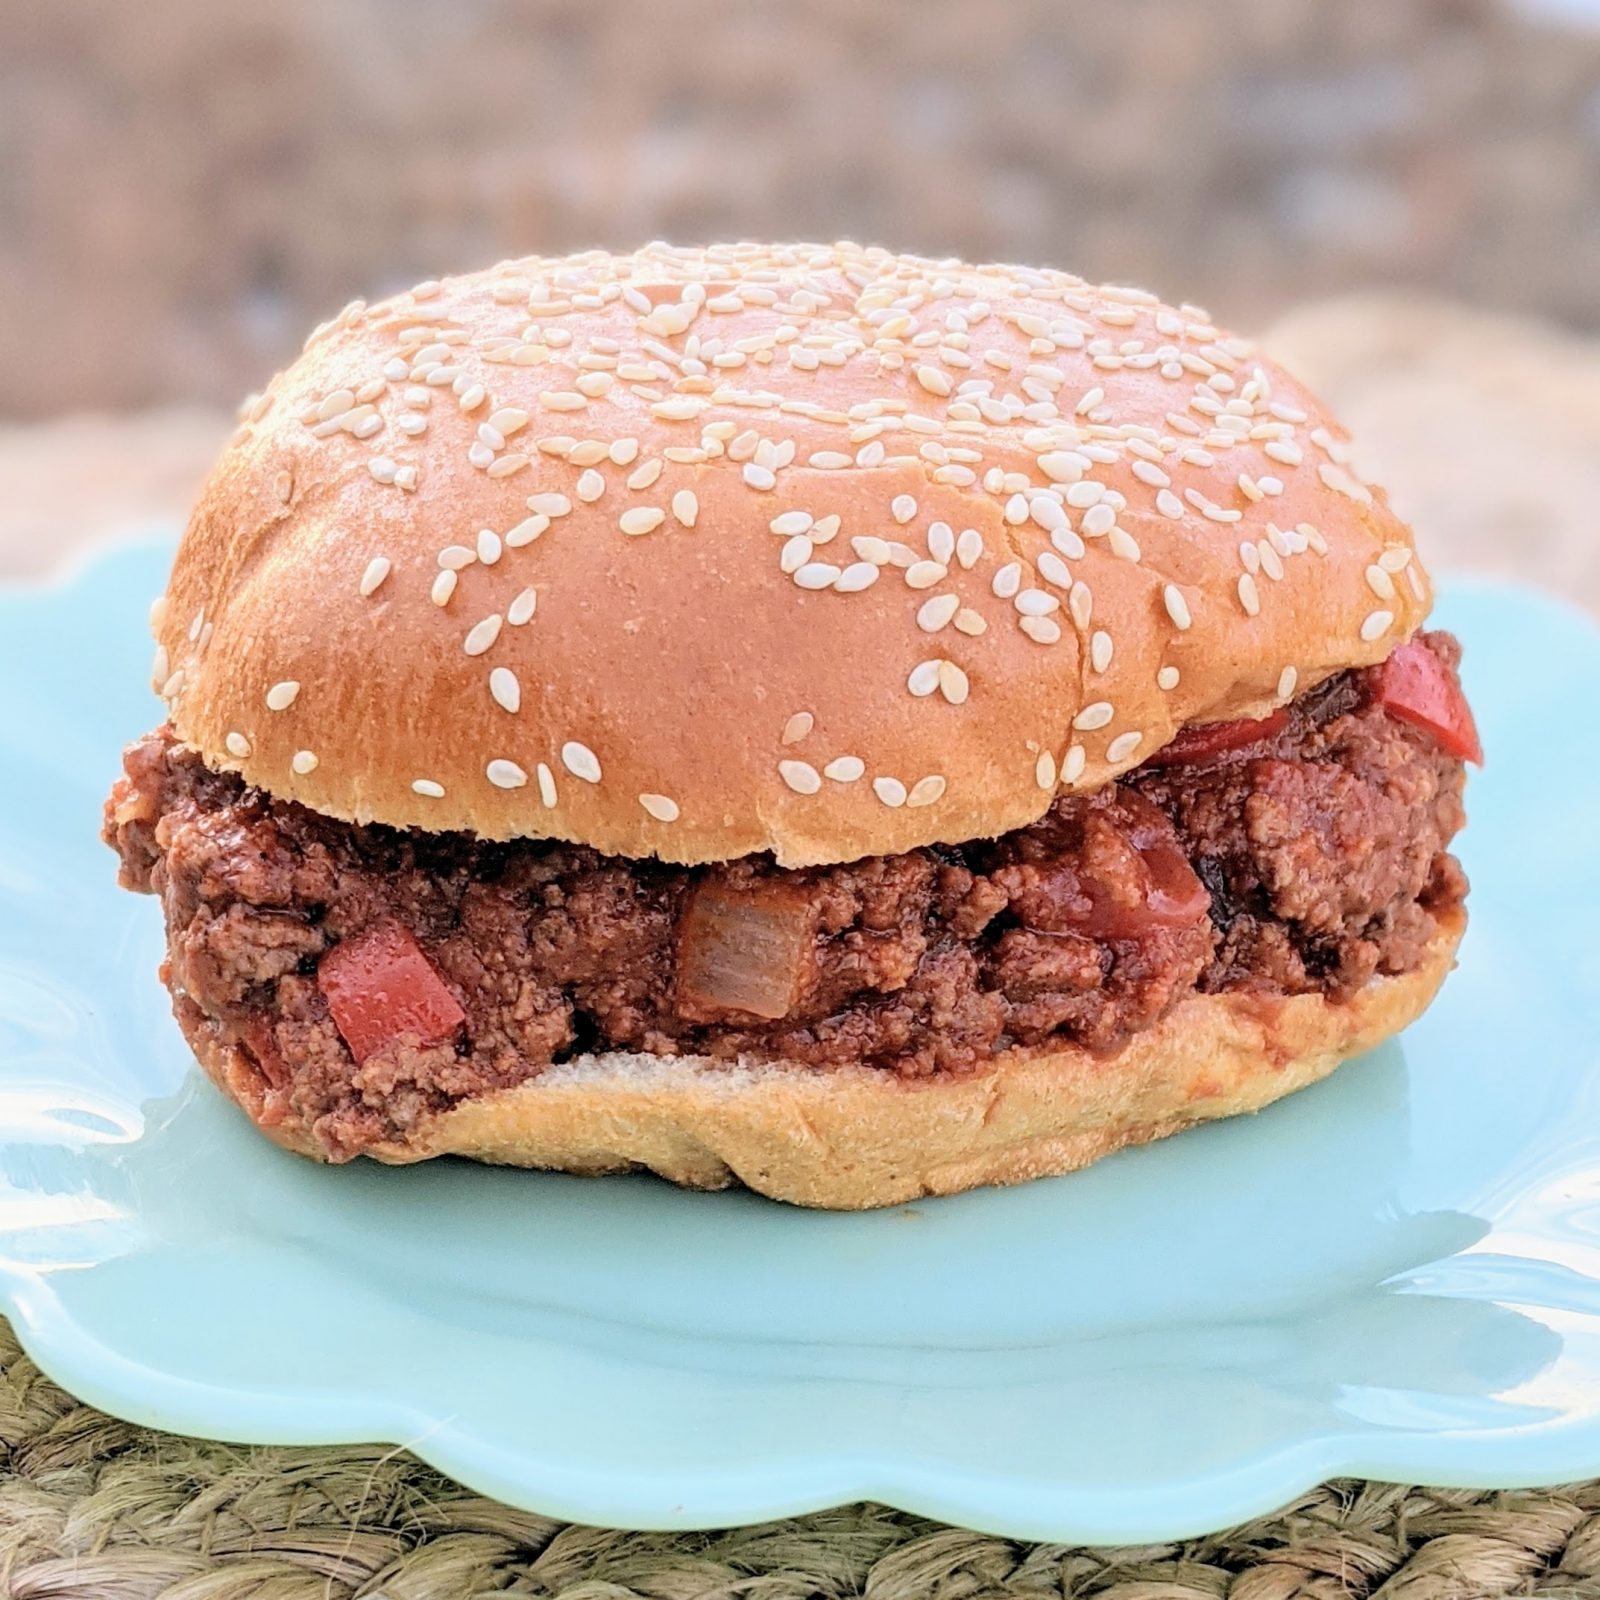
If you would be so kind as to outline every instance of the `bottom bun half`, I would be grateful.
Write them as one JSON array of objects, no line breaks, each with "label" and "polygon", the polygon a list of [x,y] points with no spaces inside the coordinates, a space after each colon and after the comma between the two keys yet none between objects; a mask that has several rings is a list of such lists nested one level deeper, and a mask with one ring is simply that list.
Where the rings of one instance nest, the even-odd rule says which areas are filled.
[{"label": "bottom bun half", "polygon": [[[409,1164],[443,1155],[592,1176],[646,1168],[679,1185],[708,1190],[740,1184],[776,1200],[822,1209],[865,1209],[1066,1173],[1124,1147],[1152,1141],[1206,1121],[1253,1111],[1308,1085],[1404,1028],[1426,1009],[1452,966],[1466,917],[1461,912],[1442,922],[1417,970],[1373,980],[1348,1001],[1334,1004],[1319,996],[1194,995],[1111,1057],[1075,1048],[1003,1058],[990,1070],[959,1079],[905,1080],[887,1072],[618,1053],[585,1056],[545,1070],[515,1089],[471,1099],[423,1122],[406,1142],[374,1146],[366,1154],[388,1164]],[[234,1099],[254,1072],[207,1028],[195,1028],[189,1041],[212,1080]],[[304,1155],[321,1155],[305,1130],[286,1124],[265,1130],[277,1142]]]}]

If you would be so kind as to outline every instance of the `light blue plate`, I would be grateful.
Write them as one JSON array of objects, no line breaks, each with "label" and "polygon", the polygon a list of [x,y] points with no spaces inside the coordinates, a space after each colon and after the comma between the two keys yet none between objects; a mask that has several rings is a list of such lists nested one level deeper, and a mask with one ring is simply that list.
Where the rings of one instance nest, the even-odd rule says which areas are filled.
[{"label": "light blue plate", "polygon": [[259,1442],[397,1441],[484,1493],[564,1518],[651,1528],[718,1526],[868,1497],[1000,1534],[1090,1542],[1163,1539],[1261,1513],[1329,1474],[1510,1487],[1600,1473],[1600,716],[1600,637],[1571,610],[1503,587],[1452,587],[1439,613],[1467,642],[1466,675],[1491,762],[1472,782],[1464,855],[1475,886],[1461,968],[1425,1019],[1394,1043],[1270,1111],[1118,1156],[1078,1176],[859,1216],[803,1213],[742,1194],[690,1195],[645,1178],[589,1181],[451,1165],[322,1169],[276,1151],[197,1079],[154,975],[162,943],[156,904],[118,891],[96,828],[121,744],[158,718],[146,691],[145,603],[162,585],[168,549],[152,545],[108,557],[65,587],[0,598],[0,1296],[34,1357],[65,1386],[120,1416],[166,1429]]}]

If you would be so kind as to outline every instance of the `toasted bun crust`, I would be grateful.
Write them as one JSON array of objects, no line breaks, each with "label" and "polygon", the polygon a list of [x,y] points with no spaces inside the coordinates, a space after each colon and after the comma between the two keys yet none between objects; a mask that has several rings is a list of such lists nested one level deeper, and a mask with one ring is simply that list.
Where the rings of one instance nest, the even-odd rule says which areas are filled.
[{"label": "toasted bun crust", "polygon": [[1089,790],[1147,757],[1185,723],[1260,714],[1334,670],[1383,659],[1424,617],[1430,597],[1404,525],[1348,468],[1343,433],[1294,379],[1189,308],[1055,272],[926,260],[852,246],[741,246],[520,260],[342,312],[245,410],[243,423],[205,488],[155,616],[158,680],[179,733],[213,765],[325,813],[354,821],[582,841],[610,853],[696,863],[770,849],[785,866],[827,862],[1010,831],[1042,815],[1059,785]]},{"label": "toasted bun crust", "polygon": [[[827,1209],[863,1209],[1069,1172],[1126,1146],[1161,1138],[1201,1122],[1256,1110],[1327,1075],[1342,1061],[1376,1046],[1422,1014],[1453,964],[1466,916],[1459,911],[1439,928],[1419,969],[1402,976],[1375,979],[1346,1004],[1307,994],[1280,1000],[1241,995],[1194,995],[1110,1059],[1077,1049],[1008,1059],[974,1078],[916,1083],[868,1070],[818,1071],[779,1064],[726,1065],[708,1060],[616,1053],[579,1058],[513,1090],[466,1101],[423,1127],[411,1142],[368,1152],[385,1163],[408,1164],[440,1155],[595,1175],[642,1167],[689,1188],[716,1189],[739,1183],[777,1200]],[[188,1029],[197,1056],[219,1087],[249,1105],[256,1074],[203,1024]],[[266,1132],[300,1154],[320,1155],[304,1129],[285,1123]]]}]

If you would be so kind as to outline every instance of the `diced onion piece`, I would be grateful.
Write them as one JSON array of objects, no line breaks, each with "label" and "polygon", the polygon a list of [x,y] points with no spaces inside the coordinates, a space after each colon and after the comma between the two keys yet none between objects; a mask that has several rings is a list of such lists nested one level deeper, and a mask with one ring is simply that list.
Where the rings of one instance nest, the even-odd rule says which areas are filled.
[{"label": "diced onion piece", "polygon": [[809,969],[815,928],[811,899],[799,886],[773,882],[744,887],[707,879],[696,887],[679,923],[678,1003],[688,1017],[701,1021],[721,1020],[728,1015],[777,1019],[788,1015],[800,998]]}]

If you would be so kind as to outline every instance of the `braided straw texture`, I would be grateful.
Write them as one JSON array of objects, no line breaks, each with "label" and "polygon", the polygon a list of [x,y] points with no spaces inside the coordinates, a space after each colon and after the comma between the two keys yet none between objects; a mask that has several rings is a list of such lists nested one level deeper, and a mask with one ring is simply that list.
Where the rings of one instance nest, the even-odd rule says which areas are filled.
[{"label": "braided straw texture", "polygon": [[1104,1600],[1464,1600],[1513,1595],[1600,1597],[1600,1483],[1526,1492],[1446,1491],[1341,1480],[1313,1489],[1277,1513],[1209,1537],[1175,1544],[1095,1549],[1018,1542],[962,1531],[870,1504],[713,1534],[642,1534],[569,1525],[499,1505],[461,1488],[394,1447],[247,1448],[180,1439],[119,1423],[74,1400],[39,1374],[0,1319],[0,1595],[9,1600],[465,1600],[500,1594],[582,1600],[1002,1600],[1089,1596]]}]

